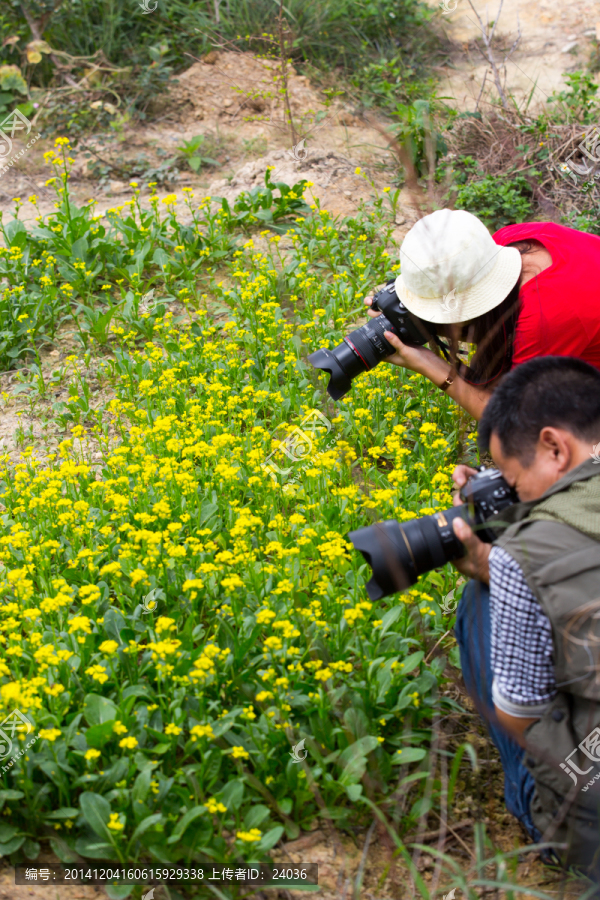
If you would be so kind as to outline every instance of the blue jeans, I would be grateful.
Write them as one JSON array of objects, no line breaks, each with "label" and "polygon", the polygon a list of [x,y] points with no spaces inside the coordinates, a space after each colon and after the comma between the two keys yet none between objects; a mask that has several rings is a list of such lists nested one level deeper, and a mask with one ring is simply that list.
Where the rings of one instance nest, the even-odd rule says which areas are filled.
[{"label": "blue jeans", "polygon": [[541,834],[533,823],[530,812],[530,806],[534,791],[534,778],[523,763],[524,751],[507,733],[500,725],[495,714],[492,696],[491,639],[491,625],[489,605],[489,589],[484,584],[471,580],[464,589],[457,611],[455,634],[459,647],[464,682],[481,715],[485,718],[491,738],[499,753],[505,777],[505,801],[508,811],[523,823],[535,843],[541,841]]}]

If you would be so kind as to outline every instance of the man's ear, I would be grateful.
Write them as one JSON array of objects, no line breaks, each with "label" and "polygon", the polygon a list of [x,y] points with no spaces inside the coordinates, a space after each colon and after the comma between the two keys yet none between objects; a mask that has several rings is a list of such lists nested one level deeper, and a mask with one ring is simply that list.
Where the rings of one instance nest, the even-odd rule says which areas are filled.
[{"label": "man's ear", "polygon": [[538,446],[554,460],[558,464],[560,469],[568,470],[571,464],[573,454],[573,450],[569,437],[572,437],[568,431],[550,426],[545,426],[540,432]]}]

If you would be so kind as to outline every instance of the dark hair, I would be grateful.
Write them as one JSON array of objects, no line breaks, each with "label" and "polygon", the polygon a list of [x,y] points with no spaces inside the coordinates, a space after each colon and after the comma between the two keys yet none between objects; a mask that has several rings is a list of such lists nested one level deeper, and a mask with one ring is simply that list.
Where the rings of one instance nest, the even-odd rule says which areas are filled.
[{"label": "dark hair", "polygon": [[459,340],[464,340],[477,346],[476,352],[468,365],[456,359],[456,344],[454,351],[455,366],[458,374],[468,383],[478,385],[488,385],[510,370],[512,362],[514,334],[520,306],[519,301],[519,286],[518,281],[502,302],[494,308],[470,321],[462,330]]},{"label": "dark hair", "polygon": [[503,455],[515,457],[528,466],[533,458],[540,432],[545,426],[564,428],[581,440],[600,440],[600,372],[584,361],[571,357],[547,356],[536,358],[518,366],[503,379],[486,406],[478,428],[478,444],[481,451],[488,451],[492,432],[499,438]]}]

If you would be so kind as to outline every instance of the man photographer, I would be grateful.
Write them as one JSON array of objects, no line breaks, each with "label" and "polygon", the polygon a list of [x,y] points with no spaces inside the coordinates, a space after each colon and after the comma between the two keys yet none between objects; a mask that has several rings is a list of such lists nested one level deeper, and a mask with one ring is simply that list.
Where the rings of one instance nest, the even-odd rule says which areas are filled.
[{"label": "man photographer", "polygon": [[[557,841],[556,851],[563,865],[578,865],[598,879],[600,860],[600,455],[600,372],[583,361],[568,357],[548,356],[528,361],[508,374],[490,398],[479,424],[479,449],[489,451],[497,467],[522,501],[503,511],[500,518],[508,525],[493,545],[482,543],[462,518],[456,518],[453,529],[468,551],[456,566],[472,579],[464,590],[457,613],[456,633],[466,687],[489,724],[490,734],[499,751],[505,775],[505,799],[508,810],[521,821],[534,841]],[[459,465],[454,474],[455,487],[461,488],[473,470]]]}]

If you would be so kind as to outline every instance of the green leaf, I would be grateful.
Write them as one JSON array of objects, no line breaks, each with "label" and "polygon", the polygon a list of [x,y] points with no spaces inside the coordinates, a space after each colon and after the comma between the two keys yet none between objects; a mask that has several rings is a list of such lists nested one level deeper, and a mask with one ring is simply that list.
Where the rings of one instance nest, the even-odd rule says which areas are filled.
[{"label": "green leaf", "polygon": [[363,737],[351,744],[340,754],[339,763],[344,764],[356,757],[361,756],[365,756],[379,745],[377,737],[369,735]]},{"label": "green leaf", "polygon": [[10,824],[7,822],[0,822],[0,843],[6,843],[13,839],[19,830],[18,826]]},{"label": "green leaf", "polygon": [[98,842],[97,839],[81,838],[76,841],[75,848],[76,853],[85,858],[88,857],[94,859],[116,859],[115,850],[111,844],[103,842]]},{"label": "green leaf", "polygon": [[118,709],[113,701],[100,695],[90,693],[85,696],[83,709],[86,720],[90,726],[101,724],[118,718]]},{"label": "green leaf", "polygon": [[69,847],[63,839],[56,837],[50,837],[49,840],[51,848],[60,861],[64,863],[72,863],[78,861],[78,854]]},{"label": "green leaf", "polygon": [[6,801],[16,800],[20,800],[25,796],[23,792],[17,790],[11,789],[0,790],[0,811],[4,805]]},{"label": "green leaf", "polygon": [[128,897],[134,891],[135,887],[134,885],[113,885],[107,884],[103,887],[110,900],[123,900]]},{"label": "green leaf", "polygon": [[284,827],[279,825],[274,827],[265,833],[257,845],[257,849],[258,849],[264,852],[272,849],[280,839],[284,831]]},{"label": "green leaf", "polygon": [[416,748],[406,747],[408,748],[403,748],[395,753],[392,759],[392,764],[405,764],[420,761],[426,756],[426,750],[420,748]]},{"label": "green leaf", "polygon": [[112,844],[112,836],[107,826],[110,816],[110,804],[105,798],[93,792],[84,792],[79,796],[81,810],[86,821],[95,833],[100,837]]},{"label": "green leaf", "polygon": [[387,611],[382,618],[382,623],[379,636],[382,637],[393,624],[397,621],[400,616],[402,609],[400,605],[396,605]]},{"label": "green leaf", "polygon": [[172,844],[178,842],[181,838],[186,829],[190,823],[200,816],[207,813],[207,809],[203,806],[198,805],[187,811],[179,821],[175,827],[173,834],[167,839],[167,844]]},{"label": "green leaf", "polygon": [[163,820],[163,816],[159,813],[155,813],[143,819],[138,825],[134,831],[131,838],[131,843],[136,840],[149,829],[159,822]]},{"label": "green leaf", "polygon": [[162,269],[163,266],[167,266],[170,264],[171,260],[167,253],[161,248],[157,248],[154,252],[152,259],[154,263]]},{"label": "green leaf", "polygon": [[240,808],[244,792],[244,784],[240,779],[229,780],[218,797],[230,811]]},{"label": "green leaf", "polygon": [[4,229],[6,238],[10,246],[23,247],[27,240],[27,231],[24,224],[19,219],[13,219],[7,223]]},{"label": "green leaf", "polygon": [[0,65],[0,87],[3,90],[16,90],[23,94],[28,94],[27,84],[18,66],[13,64],[11,65]]},{"label": "green leaf", "polygon": [[424,651],[416,651],[408,656],[401,662],[400,666],[403,675],[406,675],[413,671],[420,663],[424,657]]},{"label": "green leaf", "polygon": [[346,787],[360,781],[366,770],[367,764],[367,759],[363,756],[356,756],[347,763],[337,781],[343,786]]},{"label": "green leaf", "polygon": [[114,736],[113,729],[115,720],[112,719],[105,722],[92,726],[85,731],[85,737],[88,747],[96,749],[100,749]]},{"label": "green leaf", "polygon": [[138,775],[134,783],[131,796],[134,807],[144,802],[148,795],[152,779],[152,769],[147,768]]},{"label": "green leaf", "polygon": [[199,521],[199,524],[202,525],[208,521],[213,516],[218,513],[218,504],[207,501],[204,501],[201,505]]},{"label": "green leaf", "polygon": [[79,814],[79,810],[72,807],[62,807],[44,816],[44,820],[63,820],[77,817]]},{"label": "green leaf", "polygon": [[25,856],[29,859],[34,860],[38,857],[41,849],[40,844],[30,839],[26,839],[23,845],[23,852]]},{"label": "green leaf", "polygon": [[356,802],[362,794],[363,789],[361,784],[351,784],[346,787],[346,792],[348,797],[352,802]]},{"label": "green leaf", "polygon": [[7,856],[19,849],[24,843],[26,839],[24,835],[20,837],[16,837],[6,843],[0,843],[0,857]]},{"label": "green leaf", "polygon": [[268,807],[262,804],[256,804],[247,812],[244,818],[244,828],[249,829],[259,827],[263,821],[269,817],[270,811]]}]

